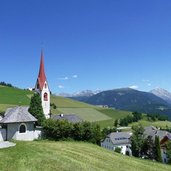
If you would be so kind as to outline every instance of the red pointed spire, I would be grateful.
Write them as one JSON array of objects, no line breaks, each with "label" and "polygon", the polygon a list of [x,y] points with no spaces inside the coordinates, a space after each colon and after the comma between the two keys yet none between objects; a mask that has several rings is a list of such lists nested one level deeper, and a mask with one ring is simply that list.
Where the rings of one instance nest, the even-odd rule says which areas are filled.
[{"label": "red pointed spire", "polygon": [[39,70],[38,81],[39,87],[42,91],[45,82],[46,80],[46,78],[44,66],[44,56],[43,51],[42,49],[41,54],[40,68]]}]

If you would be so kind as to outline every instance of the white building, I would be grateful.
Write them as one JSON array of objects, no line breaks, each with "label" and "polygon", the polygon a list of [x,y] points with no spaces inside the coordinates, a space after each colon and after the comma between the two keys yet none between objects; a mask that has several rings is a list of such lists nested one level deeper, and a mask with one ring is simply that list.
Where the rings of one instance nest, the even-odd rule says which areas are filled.
[{"label": "white building", "polygon": [[101,147],[105,148],[109,150],[113,151],[117,148],[121,148],[121,153],[125,155],[127,151],[129,155],[132,155],[131,149],[131,145],[130,138],[132,133],[128,132],[112,132],[114,133],[110,133],[101,143]]},{"label": "white building", "polygon": [[47,119],[50,118],[50,92],[48,84],[46,77],[44,66],[44,57],[43,52],[42,50],[41,55],[40,67],[38,76],[35,87],[35,91],[39,93],[41,97],[43,111],[45,116]]},{"label": "white building", "polygon": [[4,116],[0,121],[1,128],[0,129],[0,141],[8,141],[13,139],[16,140],[33,141],[31,140],[38,139],[41,135],[41,130],[37,128],[35,128],[35,122],[38,120],[28,112],[28,107],[21,107],[21,106],[19,107],[11,108],[7,109]]}]

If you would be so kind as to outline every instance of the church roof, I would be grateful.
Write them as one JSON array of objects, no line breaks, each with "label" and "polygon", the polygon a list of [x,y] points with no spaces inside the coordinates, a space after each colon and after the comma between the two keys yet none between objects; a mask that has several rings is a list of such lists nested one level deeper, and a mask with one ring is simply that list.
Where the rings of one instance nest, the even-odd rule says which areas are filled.
[{"label": "church roof", "polygon": [[24,107],[18,106],[17,107],[11,108],[9,108],[6,110],[4,118],[1,121],[0,119],[0,123],[11,123],[26,122],[35,122],[38,120],[28,112],[28,107]]},{"label": "church roof", "polygon": [[46,78],[44,66],[44,55],[42,50],[41,52],[41,57],[40,66],[39,73],[37,81],[39,85],[40,90],[42,90],[45,82],[46,80]]}]

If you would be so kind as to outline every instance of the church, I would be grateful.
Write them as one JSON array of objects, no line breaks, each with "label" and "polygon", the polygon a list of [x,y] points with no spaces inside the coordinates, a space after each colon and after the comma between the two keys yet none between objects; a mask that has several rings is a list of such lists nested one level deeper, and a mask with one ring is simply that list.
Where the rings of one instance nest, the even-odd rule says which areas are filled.
[{"label": "church", "polygon": [[35,87],[35,91],[40,94],[41,98],[43,111],[46,118],[46,119],[50,118],[50,92],[48,84],[46,77],[44,65],[44,55],[42,50],[41,52],[41,56],[40,67],[38,76],[37,81]]},{"label": "church", "polygon": [[[28,110],[29,107],[18,106],[16,107],[7,109],[5,113],[3,118],[0,118],[0,141],[8,141],[13,139],[16,140],[22,140],[31,141],[40,137],[41,137],[41,128],[39,127],[35,127],[35,122],[38,120],[34,116],[29,113]],[[44,56],[43,51],[41,51],[41,55],[40,66],[39,72],[35,87],[35,93],[39,93],[41,97],[43,112],[45,116],[46,119],[50,118],[50,92],[45,72],[44,63]]]}]

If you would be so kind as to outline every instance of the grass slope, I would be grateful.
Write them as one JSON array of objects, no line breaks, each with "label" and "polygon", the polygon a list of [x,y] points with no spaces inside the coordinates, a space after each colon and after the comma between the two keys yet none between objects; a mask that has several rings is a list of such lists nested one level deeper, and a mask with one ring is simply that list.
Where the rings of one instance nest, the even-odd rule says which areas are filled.
[{"label": "grass slope", "polygon": [[5,87],[1,87],[0,90],[0,97],[3,97],[1,98],[0,99],[0,104],[8,104],[17,105],[15,104],[22,105],[28,105],[30,101],[30,98],[27,96],[31,94],[31,92],[29,91],[19,89],[15,88]]},{"label": "grass slope", "polygon": [[2,86],[0,88],[0,111],[3,111],[7,109],[5,108],[12,107],[18,105],[29,105],[30,101],[30,100],[29,96],[33,93],[31,92],[26,90],[16,89],[18,88],[14,88]]},{"label": "grass slope", "polygon": [[107,109],[99,108],[98,111],[106,115],[112,119],[108,120],[107,120],[96,122],[100,124],[102,128],[109,127],[113,127],[114,123],[114,122],[116,119],[120,119],[125,117],[132,114],[130,113],[132,112],[124,111],[109,109]]},{"label": "grass slope", "polygon": [[53,109],[53,107],[51,110],[53,114],[57,114],[61,113],[68,114],[74,114],[78,116],[82,119],[86,121],[94,122],[98,122],[101,126],[103,128],[107,126],[108,126],[112,127],[113,125],[114,120],[117,119],[125,117],[130,114],[130,112],[124,111],[115,110],[111,109],[107,109],[98,107],[74,100],[62,97],[56,96],[52,96],[51,99],[51,103],[54,103],[57,107],[57,109]]},{"label": "grass slope", "polygon": [[58,96],[53,96],[52,94],[51,99],[51,103],[57,104],[55,105],[59,108],[93,108],[96,106],[91,105],[81,102],[67,98],[62,97]]},{"label": "grass slope", "polygon": [[[53,103],[58,107],[54,110],[52,106],[51,109],[52,114],[57,114],[61,113],[68,114],[74,114],[78,115],[81,119],[92,122],[98,122],[101,126],[102,128],[108,126],[112,127],[113,125],[114,120],[120,118],[127,116],[129,112],[120,111],[109,109],[105,109],[101,108],[91,105],[81,102],[66,98],[52,95],[51,98],[51,103]],[[12,107],[19,105],[29,105],[31,96],[33,95],[33,92],[28,91],[10,87],[0,86],[0,112],[4,112],[7,108]]]},{"label": "grass slope", "polygon": [[12,148],[6,149],[0,149],[0,170],[3,171],[37,171],[41,170],[52,171],[58,170],[63,171],[76,171],[80,170],[89,171],[97,171],[101,170],[105,171],[125,171],[129,170],[134,171],[158,171],[156,170],[165,171],[171,171],[171,166],[160,164],[155,162],[138,159],[131,157],[124,156],[120,154],[114,153],[102,148],[95,145],[81,142],[61,142],[39,141],[35,141],[33,142],[17,142],[17,146]]},{"label": "grass slope", "polygon": [[69,114],[74,114],[86,121],[94,122],[99,121],[109,120],[113,119],[111,118],[95,109],[96,108],[92,109],[94,108],[59,108],[59,109],[62,113]]},{"label": "grass slope", "polygon": [[140,120],[139,122],[130,124],[129,126],[131,126],[140,124],[144,127],[149,126],[161,127],[159,128],[165,129],[170,128],[171,130],[171,122],[169,121],[157,121],[153,122],[145,120]]}]

